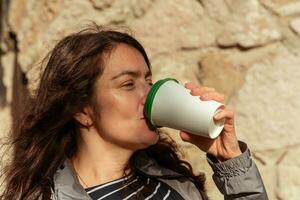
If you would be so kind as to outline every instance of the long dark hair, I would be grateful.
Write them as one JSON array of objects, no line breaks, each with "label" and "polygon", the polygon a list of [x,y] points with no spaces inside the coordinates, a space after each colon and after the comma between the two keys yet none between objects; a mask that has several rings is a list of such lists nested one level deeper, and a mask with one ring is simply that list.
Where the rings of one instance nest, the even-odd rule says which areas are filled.
[{"label": "long dark hair", "polygon": [[[11,145],[13,149],[11,157],[2,173],[5,183],[4,193],[0,196],[0,200],[15,199],[50,199],[51,195],[51,188],[53,185],[53,176],[66,158],[70,158],[75,154],[77,149],[78,137],[76,129],[76,124],[73,118],[74,114],[82,109],[86,104],[91,104],[94,88],[95,80],[102,74],[104,67],[103,54],[108,53],[120,43],[124,43],[137,49],[143,56],[150,70],[150,63],[146,53],[141,44],[128,33],[105,29],[94,24],[92,28],[90,27],[84,30],[66,37],[59,41],[45,59],[45,66],[41,77],[39,86],[34,95],[27,104],[25,113],[11,137]],[[195,175],[191,167],[187,162],[180,160],[175,147],[172,143],[161,139],[158,143],[146,149],[147,153],[161,165],[183,174],[193,180],[199,191],[204,191],[204,175]],[[130,167],[134,169],[134,163],[129,163]]]}]

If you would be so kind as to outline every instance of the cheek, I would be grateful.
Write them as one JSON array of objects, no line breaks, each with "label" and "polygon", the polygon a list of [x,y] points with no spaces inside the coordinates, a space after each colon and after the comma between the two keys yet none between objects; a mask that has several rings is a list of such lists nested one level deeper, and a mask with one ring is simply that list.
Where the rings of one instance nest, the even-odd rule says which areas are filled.
[{"label": "cheek", "polygon": [[138,113],[139,103],[138,98],[134,95],[111,94],[104,97],[102,97],[101,106],[101,116],[109,118],[112,120],[114,119],[117,120],[127,120],[133,117],[136,118]]}]

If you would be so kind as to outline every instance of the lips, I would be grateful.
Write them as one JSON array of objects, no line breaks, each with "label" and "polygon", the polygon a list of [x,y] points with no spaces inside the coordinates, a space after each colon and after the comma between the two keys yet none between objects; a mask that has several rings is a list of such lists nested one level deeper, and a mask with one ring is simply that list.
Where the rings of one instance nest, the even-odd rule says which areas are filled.
[{"label": "lips", "polygon": [[151,123],[147,118],[144,117],[140,118],[140,119],[145,121],[149,129],[152,131],[156,130],[156,127],[151,124]]}]

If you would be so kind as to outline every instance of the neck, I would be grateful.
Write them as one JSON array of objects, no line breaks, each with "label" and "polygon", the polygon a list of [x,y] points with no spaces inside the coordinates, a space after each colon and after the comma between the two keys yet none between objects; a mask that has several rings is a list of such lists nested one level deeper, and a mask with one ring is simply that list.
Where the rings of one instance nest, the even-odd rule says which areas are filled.
[{"label": "neck", "polygon": [[[101,184],[120,178],[124,176],[124,170],[129,160],[133,153],[132,150],[122,148],[103,140],[98,133],[94,133],[90,131],[86,134],[82,134],[82,139],[79,144],[77,153],[72,159],[73,165],[78,177],[78,179],[81,184],[85,188]],[[128,173],[128,171],[125,172]]]}]

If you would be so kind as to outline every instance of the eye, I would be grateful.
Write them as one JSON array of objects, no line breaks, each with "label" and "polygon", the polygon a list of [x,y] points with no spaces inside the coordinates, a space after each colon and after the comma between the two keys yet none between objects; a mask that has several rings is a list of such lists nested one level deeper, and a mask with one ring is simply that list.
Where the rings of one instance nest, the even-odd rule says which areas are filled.
[{"label": "eye", "polygon": [[131,82],[126,82],[121,86],[124,88],[128,90],[134,89],[135,87],[134,82],[130,81]]},{"label": "eye", "polygon": [[149,80],[146,80],[151,87],[153,84],[152,79],[147,79]]}]

